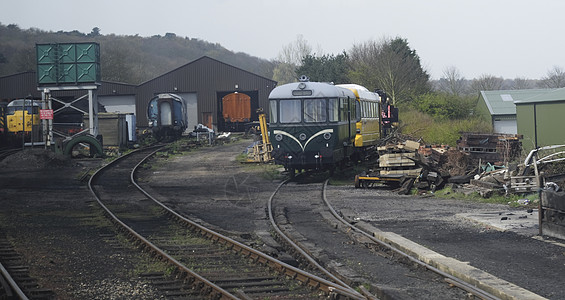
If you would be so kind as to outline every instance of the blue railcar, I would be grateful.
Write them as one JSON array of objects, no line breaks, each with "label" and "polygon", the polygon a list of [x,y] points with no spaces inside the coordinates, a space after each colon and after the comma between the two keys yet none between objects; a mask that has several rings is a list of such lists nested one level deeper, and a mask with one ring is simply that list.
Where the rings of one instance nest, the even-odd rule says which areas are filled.
[{"label": "blue railcar", "polygon": [[148,117],[149,125],[155,137],[159,140],[166,138],[178,138],[186,130],[188,122],[187,120],[186,103],[183,98],[175,94],[165,93],[161,94],[158,94],[149,101],[147,113]]}]

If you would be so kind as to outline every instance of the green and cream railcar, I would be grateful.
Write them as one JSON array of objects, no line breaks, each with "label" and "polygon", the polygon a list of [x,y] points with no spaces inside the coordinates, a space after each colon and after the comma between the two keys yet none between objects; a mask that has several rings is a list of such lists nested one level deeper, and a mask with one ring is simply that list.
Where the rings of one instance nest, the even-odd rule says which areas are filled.
[{"label": "green and cream railcar", "polygon": [[301,82],[286,84],[275,88],[269,95],[270,107],[269,133],[273,147],[273,155],[276,163],[283,165],[294,175],[294,170],[307,169],[332,169],[337,165],[345,161],[355,153],[355,143],[357,117],[356,96],[352,90],[326,83],[304,81],[304,77]]}]

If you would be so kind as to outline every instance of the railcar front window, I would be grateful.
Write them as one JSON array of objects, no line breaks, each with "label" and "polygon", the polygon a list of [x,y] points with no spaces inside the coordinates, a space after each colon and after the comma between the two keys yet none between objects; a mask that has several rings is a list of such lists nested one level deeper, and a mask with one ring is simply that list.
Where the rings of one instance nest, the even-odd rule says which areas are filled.
[{"label": "railcar front window", "polygon": [[281,100],[279,104],[280,108],[280,123],[301,123],[301,100]]},{"label": "railcar front window", "polygon": [[269,119],[271,123],[277,123],[277,102],[276,100],[272,100],[271,102],[270,100],[270,112]]},{"label": "railcar front window", "polygon": [[312,100],[304,100],[304,122],[326,122],[326,99],[314,99]]}]

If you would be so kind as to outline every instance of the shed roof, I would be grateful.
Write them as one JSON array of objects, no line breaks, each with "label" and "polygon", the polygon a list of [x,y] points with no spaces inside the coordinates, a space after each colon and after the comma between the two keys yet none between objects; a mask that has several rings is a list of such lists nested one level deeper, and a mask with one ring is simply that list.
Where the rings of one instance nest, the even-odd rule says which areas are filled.
[{"label": "shed roof", "polygon": [[480,91],[481,95],[485,102],[488,108],[491,115],[516,115],[516,110],[515,103],[526,99],[546,94],[554,90],[552,89],[525,89],[523,90],[506,90],[484,91]]},{"label": "shed roof", "polygon": [[522,104],[533,103],[548,102],[561,101],[565,101],[565,88],[559,88],[557,89],[549,89],[547,90],[548,92],[532,96],[532,97],[527,98],[514,101],[515,104]]},{"label": "shed roof", "polygon": [[161,78],[168,76],[175,73],[177,71],[183,69],[188,68],[195,65],[200,62],[210,63],[222,65],[228,68],[238,70],[242,72],[246,73],[252,76],[266,80],[272,82],[276,84],[277,82],[269,78],[263,77],[265,76],[258,75],[249,71],[229,64],[213,58],[206,56],[201,56],[201,57],[185,64],[165,73],[139,84],[139,86],[142,86],[153,81],[157,81]]}]

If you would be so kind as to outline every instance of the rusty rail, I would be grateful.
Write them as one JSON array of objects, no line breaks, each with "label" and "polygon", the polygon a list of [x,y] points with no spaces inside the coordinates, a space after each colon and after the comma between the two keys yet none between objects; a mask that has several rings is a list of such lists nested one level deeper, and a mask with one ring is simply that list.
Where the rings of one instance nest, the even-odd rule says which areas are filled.
[{"label": "rusty rail", "polygon": [[326,194],[326,189],[328,180],[325,180],[323,188],[323,200],[334,217],[352,230],[363,235],[380,246],[390,250],[396,254],[407,259],[436,273],[445,278],[445,281],[466,291],[484,300],[499,300],[499,298],[481,289],[458,278],[440,270],[418,259],[413,257],[397,248],[376,238],[372,235],[353,225],[343,218],[340,214],[336,212],[327,199]]},{"label": "rusty rail", "polygon": [[343,289],[350,293],[350,297],[354,299],[366,299],[367,297],[360,294],[341,280],[336,276],[322,266],[312,257],[297,244],[281,230],[276,222],[273,214],[272,205],[273,199],[282,186],[290,181],[290,179],[281,183],[276,189],[273,193],[268,201],[268,212],[270,221],[272,226],[278,235],[290,246],[299,253],[312,265],[339,285]]},{"label": "rusty rail", "polygon": [[[94,178],[96,178],[101,171],[115,164],[125,158],[128,155],[123,155],[97,171],[90,178],[88,185],[91,192],[94,196],[99,204],[109,216],[114,223],[116,223],[149,248],[156,254],[173,265],[182,272],[195,279],[195,281],[203,283],[218,293],[221,299],[239,299],[239,298],[211,282],[205,278],[194,272],[160,249],[123,222],[104,205],[92,187]],[[165,146],[155,146],[156,150],[152,152],[143,159],[142,162],[163,148]],[[147,149],[141,149],[130,153],[134,153],[139,151],[148,150]],[[135,170],[140,164],[139,164],[133,169]]]},{"label": "rusty rail", "polygon": [[365,299],[360,294],[346,286],[336,284],[332,282],[290,265],[280,261],[248,246],[196,223],[184,217],[168,207],[164,204],[152,196],[136,183],[134,175],[135,170],[147,160],[152,155],[149,155],[135,166],[131,174],[131,181],[145,196],[153,201],[178,220],[208,236],[219,243],[231,245],[232,249],[266,265],[290,277],[295,278],[312,287],[322,291],[328,294],[342,295],[351,299]]},{"label": "rusty rail", "polygon": [[0,262],[0,274],[1,272],[0,283],[4,288],[7,294],[8,299],[10,299],[15,296],[22,300],[27,300],[28,298],[11,276],[7,270]]},{"label": "rusty rail", "polygon": [[[318,290],[322,291],[328,295],[341,296],[352,299],[366,299],[358,296],[358,293],[342,286],[319,277],[280,261],[241,243],[207,228],[188,219],[171,209],[148,193],[136,182],[135,177],[136,170],[147,160],[164,147],[156,147],[156,150],[152,151],[136,164],[133,168],[130,174],[130,180],[135,187],[146,196],[166,211],[168,215],[212,240],[228,247],[244,256],[278,271],[282,274],[300,281],[304,284]],[[124,155],[93,174],[89,181],[89,188],[97,201],[113,222],[123,228],[158,256],[169,262],[184,274],[194,279],[195,282],[203,283],[214,291],[213,298],[228,299],[235,299],[246,298],[245,294],[241,293],[234,295],[189,269],[128,226],[123,222],[105,206],[93,188],[93,181],[100,174],[102,170],[111,166],[122,160],[127,155]],[[138,150],[131,153],[135,153],[142,150]]]}]

